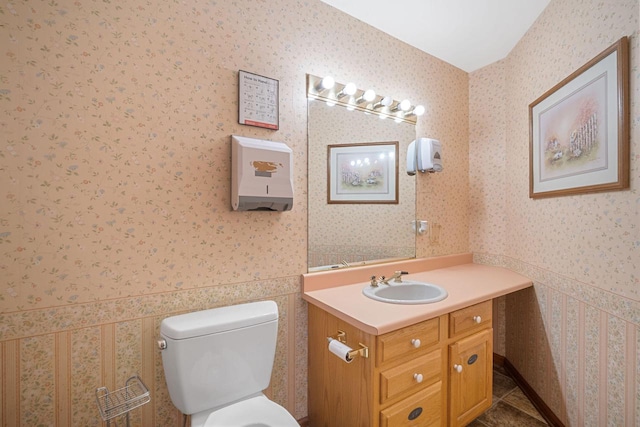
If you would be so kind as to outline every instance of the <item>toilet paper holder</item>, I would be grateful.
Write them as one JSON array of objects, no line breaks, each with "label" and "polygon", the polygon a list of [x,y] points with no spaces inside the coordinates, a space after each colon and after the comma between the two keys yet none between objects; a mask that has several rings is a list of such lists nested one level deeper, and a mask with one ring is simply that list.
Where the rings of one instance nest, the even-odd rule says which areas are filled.
[{"label": "toilet paper holder", "polygon": [[[361,343],[358,343],[360,347],[359,349],[355,349],[348,352],[349,359],[353,359],[357,356],[360,356],[364,358],[369,358],[369,350],[367,346]],[[338,333],[335,335],[327,337],[327,341],[336,340],[346,345],[347,343],[346,332],[339,330],[338,329]]]}]

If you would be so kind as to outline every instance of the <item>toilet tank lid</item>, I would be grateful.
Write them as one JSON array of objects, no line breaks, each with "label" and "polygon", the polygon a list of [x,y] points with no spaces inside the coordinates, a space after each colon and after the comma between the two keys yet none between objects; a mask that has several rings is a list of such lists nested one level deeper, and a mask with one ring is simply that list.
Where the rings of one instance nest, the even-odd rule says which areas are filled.
[{"label": "toilet tank lid", "polygon": [[166,337],[177,340],[191,338],[257,325],[278,319],[278,309],[275,301],[261,301],[251,303],[222,307],[179,315],[163,319],[160,328],[161,334]]}]

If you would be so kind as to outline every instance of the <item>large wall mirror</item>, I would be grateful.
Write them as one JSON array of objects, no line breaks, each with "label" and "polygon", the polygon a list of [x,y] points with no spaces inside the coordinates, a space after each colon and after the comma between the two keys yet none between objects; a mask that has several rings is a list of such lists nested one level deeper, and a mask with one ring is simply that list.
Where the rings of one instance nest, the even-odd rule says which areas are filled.
[{"label": "large wall mirror", "polygon": [[[351,111],[340,105],[331,106],[320,100],[308,99],[308,270],[314,271],[415,257],[415,232],[412,226],[415,216],[416,197],[415,178],[406,173],[406,159],[408,146],[415,138],[415,127],[412,123],[397,122],[357,110]],[[331,203],[327,181],[340,178],[339,167],[331,157],[331,151],[348,151],[353,147],[386,147],[398,143],[397,171],[397,203],[381,201],[367,202],[368,197],[356,195],[346,202]],[[375,185],[376,177],[368,171],[366,176],[356,176],[353,186]]]}]

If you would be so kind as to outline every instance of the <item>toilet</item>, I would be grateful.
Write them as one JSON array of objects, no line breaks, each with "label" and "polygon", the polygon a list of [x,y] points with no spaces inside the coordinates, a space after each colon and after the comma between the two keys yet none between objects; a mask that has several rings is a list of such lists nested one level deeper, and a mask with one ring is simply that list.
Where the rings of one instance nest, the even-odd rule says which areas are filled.
[{"label": "toilet", "polygon": [[278,308],[274,301],[262,301],[189,313],[167,318],[161,322],[160,331],[162,338],[159,342],[166,381],[172,402],[182,413],[191,415],[191,427],[299,427],[298,423],[286,409],[267,398],[262,392],[269,384],[275,355],[278,321]]}]

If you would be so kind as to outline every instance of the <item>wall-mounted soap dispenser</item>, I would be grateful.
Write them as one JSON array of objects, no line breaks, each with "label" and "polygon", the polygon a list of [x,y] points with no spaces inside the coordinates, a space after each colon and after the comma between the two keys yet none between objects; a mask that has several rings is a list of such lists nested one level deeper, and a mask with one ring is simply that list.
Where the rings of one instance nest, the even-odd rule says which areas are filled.
[{"label": "wall-mounted soap dispenser", "polygon": [[425,172],[440,172],[443,170],[442,159],[442,147],[439,141],[431,138],[418,138],[409,144],[407,156],[407,173],[410,175],[415,175],[416,171]]}]

